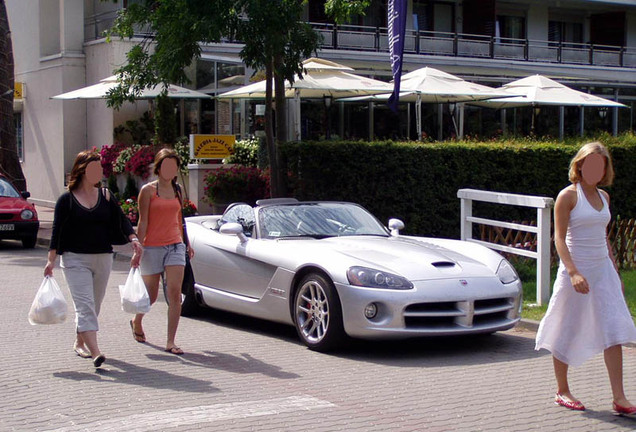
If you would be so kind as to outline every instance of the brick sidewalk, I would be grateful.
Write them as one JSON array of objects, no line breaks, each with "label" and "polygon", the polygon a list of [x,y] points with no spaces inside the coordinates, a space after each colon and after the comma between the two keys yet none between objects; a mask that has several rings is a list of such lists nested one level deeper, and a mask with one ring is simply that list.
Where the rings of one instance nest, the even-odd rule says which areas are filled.
[{"label": "brick sidewalk", "polygon": [[[571,387],[589,408],[585,413],[568,411],[552,404],[554,389],[551,358],[547,352],[534,352],[533,333],[518,329],[483,337],[425,339],[397,342],[354,341],[341,351],[330,355],[311,352],[299,343],[294,328],[210,310],[202,317],[181,320],[177,341],[187,353],[181,358],[164,352],[166,317],[166,303],[158,302],[145,320],[149,344],[137,344],[132,338],[127,315],[120,310],[117,286],[124,281],[129,268],[124,261],[116,260],[100,318],[99,344],[108,358],[103,368],[96,372],[90,361],[76,357],[72,351],[74,320],[55,326],[32,326],[25,320],[34,294],[41,281],[46,249],[26,250],[4,241],[0,246],[0,278],[3,282],[3,300],[0,313],[0,336],[4,342],[0,363],[0,430],[129,431],[293,431],[310,429],[317,431],[627,431],[636,429],[636,422],[610,413],[611,394],[601,355],[571,371]],[[636,349],[625,348],[625,386],[633,399],[636,380]],[[54,271],[68,297],[60,269]]]}]

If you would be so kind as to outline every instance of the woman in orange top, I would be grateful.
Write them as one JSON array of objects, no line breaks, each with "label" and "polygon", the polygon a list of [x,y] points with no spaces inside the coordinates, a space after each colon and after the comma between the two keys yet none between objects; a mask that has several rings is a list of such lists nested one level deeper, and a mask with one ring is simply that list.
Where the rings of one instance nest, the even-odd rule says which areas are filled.
[{"label": "woman in orange top", "polygon": [[[138,235],[144,248],[140,269],[152,304],[157,300],[161,273],[165,272],[166,282],[166,294],[168,302],[168,331],[165,352],[180,355],[184,352],[174,343],[181,311],[181,289],[184,273],[186,253],[192,258],[195,252],[187,244],[182,225],[180,186],[175,182],[179,164],[179,158],[175,150],[163,148],[157,153],[154,163],[154,173],[159,179],[143,186],[139,195],[139,212]],[[144,343],[146,339],[142,324],[143,314],[137,314],[130,324],[136,342]]]}]

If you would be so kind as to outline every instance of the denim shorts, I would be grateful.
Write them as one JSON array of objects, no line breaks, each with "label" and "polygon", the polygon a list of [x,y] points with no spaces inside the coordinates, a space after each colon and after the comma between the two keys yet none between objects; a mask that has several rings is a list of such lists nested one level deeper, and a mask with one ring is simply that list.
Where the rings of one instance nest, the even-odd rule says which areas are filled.
[{"label": "denim shorts", "polygon": [[185,261],[186,247],[184,243],[177,243],[165,246],[148,246],[144,247],[143,253],[140,265],[140,271],[142,275],[151,275],[163,273],[166,266],[185,266]]}]

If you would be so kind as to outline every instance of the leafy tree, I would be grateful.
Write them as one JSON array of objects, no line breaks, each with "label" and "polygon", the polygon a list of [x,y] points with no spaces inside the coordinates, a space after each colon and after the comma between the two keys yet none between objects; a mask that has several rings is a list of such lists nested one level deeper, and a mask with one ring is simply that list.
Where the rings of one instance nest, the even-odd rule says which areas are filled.
[{"label": "leafy tree", "polygon": [[14,62],[11,35],[6,8],[5,0],[0,0],[0,122],[0,172],[10,179],[20,191],[26,190],[26,182],[18,156],[13,107],[14,85]]},{"label": "leafy tree", "polygon": [[[120,14],[109,34],[117,34],[123,38],[131,38],[139,28],[151,35],[133,47],[127,54],[127,63],[116,71],[120,79],[120,86],[110,92],[108,104],[118,108],[125,100],[132,101],[147,86],[173,83],[182,84],[190,81],[183,70],[201,55],[200,43],[219,42],[222,37],[237,38],[245,44],[239,56],[247,65],[255,69],[265,69],[266,83],[266,138],[271,170],[271,191],[273,197],[285,195],[284,180],[278,158],[277,144],[273,138],[272,110],[273,86],[276,90],[277,132],[278,141],[286,141],[286,113],[284,97],[284,79],[293,80],[296,73],[303,74],[301,61],[317,49],[319,40],[318,35],[301,19],[306,0],[145,0],[131,5]],[[348,20],[353,14],[360,13],[368,6],[370,0],[326,0],[326,11],[331,14],[337,23]]]}]

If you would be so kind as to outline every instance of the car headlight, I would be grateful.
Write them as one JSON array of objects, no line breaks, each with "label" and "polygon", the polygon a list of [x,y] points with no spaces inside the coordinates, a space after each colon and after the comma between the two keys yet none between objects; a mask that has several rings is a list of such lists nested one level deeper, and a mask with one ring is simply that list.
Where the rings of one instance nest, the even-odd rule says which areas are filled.
[{"label": "car headlight", "polygon": [[24,211],[23,209],[20,215],[22,220],[28,220],[32,219],[34,215],[33,211],[26,209]]},{"label": "car headlight", "polygon": [[405,278],[394,274],[370,268],[355,266],[347,270],[347,276],[350,284],[356,286],[375,288],[406,290],[413,288],[412,283]]},{"label": "car headlight", "polygon": [[518,275],[512,266],[507,260],[503,259],[500,263],[496,272],[498,277],[503,284],[508,284],[513,282],[519,279]]}]

